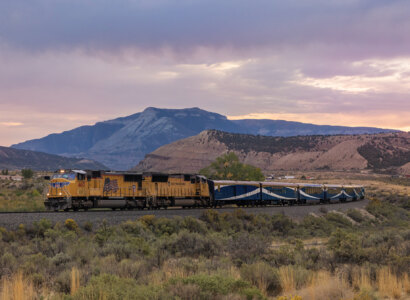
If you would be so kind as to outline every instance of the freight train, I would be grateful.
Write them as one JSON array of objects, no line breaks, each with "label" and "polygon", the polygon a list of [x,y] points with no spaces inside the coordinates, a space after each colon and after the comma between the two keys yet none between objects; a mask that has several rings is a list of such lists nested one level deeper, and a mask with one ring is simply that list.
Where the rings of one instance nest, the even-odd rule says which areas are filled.
[{"label": "freight train", "polygon": [[47,209],[56,211],[63,210],[67,211],[71,209],[75,211],[82,209],[86,210],[94,208],[129,209],[156,209],[172,207],[221,207],[227,205],[247,206],[286,205],[339,202],[359,200],[365,198],[365,190],[363,186],[355,185],[335,185],[249,181],[210,180],[201,175],[191,174],[176,174],[146,173],[80,170],[60,170],[50,177],[50,183],[44,203]]}]

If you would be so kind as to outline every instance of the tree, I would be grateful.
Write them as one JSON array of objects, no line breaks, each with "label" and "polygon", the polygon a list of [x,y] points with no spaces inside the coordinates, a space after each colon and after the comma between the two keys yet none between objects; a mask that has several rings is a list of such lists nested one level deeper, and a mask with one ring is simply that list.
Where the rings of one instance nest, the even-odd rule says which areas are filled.
[{"label": "tree", "polygon": [[2,171],[2,175],[8,175],[9,173],[8,169],[3,169]]},{"label": "tree", "polygon": [[29,179],[33,177],[34,173],[33,170],[29,169],[22,169],[21,174],[22,172],[22,175],[25,179]]},{"label": "tree", "polygon": [[247,180],[262,181],[264,180],[264,176],[261,171],[261,169],[253,166],[241,163],[239,159],[235,153],[230,152],[219,157],[207,167],[199,171],[201,174],[211,179],[240,180]]}]

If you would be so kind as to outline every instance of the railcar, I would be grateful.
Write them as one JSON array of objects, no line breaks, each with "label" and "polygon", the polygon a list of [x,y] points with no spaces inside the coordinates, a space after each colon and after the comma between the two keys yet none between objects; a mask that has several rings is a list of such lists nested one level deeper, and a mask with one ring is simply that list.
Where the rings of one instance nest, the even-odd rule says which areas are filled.
[{"label": "railcar", "polygon": [[302,203],[322,203],[326,201],[326,195],[324,186],[320,184],[301,184],[303,185],[299,185],[299,202]]},{"label": "railcar", "polygon": [[218,180],[214,180],[212,186],[213,198],[212,196],[214,206],[221,206],[229,204],[236,204],[239,206],[257,205],[262,203],[260,183],[255,181],[238,181]]},{"label": "railcar", "polygon": [[220,207],[226,205],[248,206],[261,205],[287,205],[330,202],[363,199],[365,195],[365,190],[363,186],[353,185],[329,185],[293,183],[248,181],[209,180],[203,176],[192,174],[178,174],[146,173],[80,170],[59,170],[51,178],[47,196],[44,202],[47,210],[73,210],[95,208],[128,209],[156,209],[172,207]]},{"label": "railcar", "polygon": [[296,203],[298,200],[298,184],[291,183],[273,182],[261,182],[261,189],[262,199],[264,203],[269,204],[283,205],[287,204],[291,205]]},{"label": "railcar", "polygon": [[326,184],[325,186],[324,184],[325,196],[325,202],[331,203],[332,202],[340,201],[344,201],[343,186],[341,185],[332,185]]}]

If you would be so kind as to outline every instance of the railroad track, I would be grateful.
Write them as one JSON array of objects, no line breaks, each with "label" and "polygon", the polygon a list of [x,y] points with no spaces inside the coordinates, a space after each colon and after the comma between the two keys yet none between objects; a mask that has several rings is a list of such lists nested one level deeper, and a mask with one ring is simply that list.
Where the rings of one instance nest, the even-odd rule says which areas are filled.
[{"label": "railroad track", "polygon": [[[178,217],[185,217],[189,216],[199,218],[207,208],[192,208],[188,209],[176,208],[170,208],[166,210],[118,210],[114,211],[108,210],[99,210],[59,212],[40,211],[38,212],[0,212],[0,227],[4,227],[10,229],[15,229],[20,224],[30,225],[34,222],[45,218],[54,223],[59,222],[63,222],[67,219],[73,219],[80,225],[90,221],[94,224],[98,224],[105,220],[111,224],[118,224],[128,220],[134,220],[145,215],[154,215],[157,217],[165,217],[169,218]],[[331,211],[331,210],[346,211],[352,208],[364,208],[368,203],[368,199],[350,202],[312,205],[276,206],[270,206],[248,207],[242,208],[245,212],[256,214],[262,213],[270,215],[278,214],[283,214],[295,219],[301,219],[305,216],[311,213],[322,214],[324,210]],[[224,207],[213,209],[219,212],[232,212],[238,209],[238,207]]]}]

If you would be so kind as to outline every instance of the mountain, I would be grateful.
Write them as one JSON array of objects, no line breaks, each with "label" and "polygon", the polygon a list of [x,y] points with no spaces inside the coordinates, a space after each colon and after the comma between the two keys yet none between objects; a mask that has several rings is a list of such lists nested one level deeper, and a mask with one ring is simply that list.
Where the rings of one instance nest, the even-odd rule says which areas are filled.
[{"label": "mountain", "polygon": [[69,158],[45,153],[26,150],[15,149],[6,147],[0,147],[0,169],[10,169],[8,170],[28,168],[36,170],[49,170],[53,171],[59,169],[107,169],[107,167],[93,160],[77,158]]},{"label": "mountain", "polygon": [[256,135],[236,134],[212,130],[202,132],[198,135],[181,140],[161,147],[146,156],[134,169],[140,171],[177,172],[191,172],[195,173],[207,166],[219,156],[231,151],[235,152],[242,162],[259,167],[266,173],[279,170],[331,170],[335,171],[372,169],[387,172],[408,172],[410,159],[410,133],[387,133],[371,135],[298,136],[294,137],[273,137]]},{"label": "mountain", "polygon": [[125,117],[98,123],[91,126],[84,126],[58,134],[52,134],[43,138],[28,141],[11,146],[12,148],[46,152],[53,154],[75,157],[85,157],[99,161],[113,169],[128,169],[137,164],[147,154],[162,146],[180,139],[193,136],[206,129],[215,129],[235,133],[241,133],[277,136],[289,136],[319,134],[356,134],[388,132],[392,131],[378,128],[354,127],[326,126],[274,120],[228,120],[225,116],[197,108],[177,109],[161,109],[150,107],[141,112]]}]

